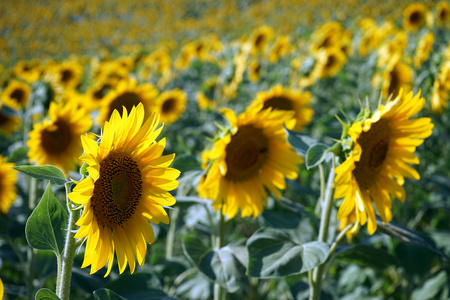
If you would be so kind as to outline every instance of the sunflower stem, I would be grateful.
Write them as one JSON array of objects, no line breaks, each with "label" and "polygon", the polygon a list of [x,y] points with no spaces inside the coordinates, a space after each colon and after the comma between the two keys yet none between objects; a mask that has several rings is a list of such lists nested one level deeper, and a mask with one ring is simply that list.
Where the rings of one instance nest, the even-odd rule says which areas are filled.
[{"label": "sunflower stem", "polygon": [[[216,249],[218,250],[222,248],[224,246],[225,242],[225,236],[226,226],[225,217],[220,209],[219,214],[219,220],[218,233],[216,245]],[[214,300],[220,300],[224,298],[223,291],[222,287],[218,283],[214,283]]]},{"label": "sunflower stem", "polygon": [[[57,283],[59,284],[56,289],[56,293],[58,297],[62,300],[68,300],[70,293],[70,285],[73,262],[76,248],[77,244],[74,237],[76,233],[76,227],[75,223],[79,218],[80,214],[80,210],[74,210],[71,202],[67,197],[67,204],[69,212],[68,228],[66,234],[66,239],[62,257],[61,272],[57,276]],[[73,183],[69,182],[65,184],[66,190],[66,198],[69,191],[69,186]]]},{"label": "sunflower stem", "polygon": [[177,210],[171,210],[170,213],[170,223],[166,244],[166,260],[171,260],[173,256],[173,252],[175,237],[177,218],[178,220],[179,211]]},{"label": "sunflower stem", "polygon": [[[330,222],[330,218],[333,205],[333,186],[335,175],[334,171],[335,165],[335,159],[333,155],[332,165],[326,185],[325,191],[321,200],[322,207],[321,216],[320,227],[319,232],[318,241],[327,242],[329,226]],[[309,272],[310,280],[310,300],[316,300],[320,299],[320,292],[322,284],[325,269],[325,262],[315,268],[312,272]],[[320,184],[323,185],[324,181]]]},{"label": "sunflower stem", "polygon": [[[34,275],[33,268],[36,250],[31,247],[27,249],[27,260],[28,264],[26,281],[27,291],[27,299],[29,300],[33,299],[33,285]],[[37,179],[32,177],[29,179],[28,202],[29,215],[33,211],[36,206],[36,199]]]}]

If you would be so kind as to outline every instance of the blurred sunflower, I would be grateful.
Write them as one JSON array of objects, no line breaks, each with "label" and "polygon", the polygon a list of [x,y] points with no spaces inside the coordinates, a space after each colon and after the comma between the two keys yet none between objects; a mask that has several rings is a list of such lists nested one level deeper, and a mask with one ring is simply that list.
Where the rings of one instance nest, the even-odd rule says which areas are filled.
[{"label": "blurred sunflower", "polygon": [[431,96],[431,107],[433,111],[434,112],[438,114],[442,114],[444,109],[448,106],[449,92],[441,83],[439,79],[435,79]]},{"label": "blurred sunflower", "polygon": [[31,89],[28,83],[16,80],[11,80],[8,85],[3,91],[1,95],[1,100],[5,105],[14,109],[18,110],[23,107],[26,107],[31,93]]},{"label": "blurred sunflower", "polygon": [[64,89],[71,89],[75,88],[80,85],[83,75],[83,69],[82,65],[77,62],[73,61],[65,61],[58,65],[56,71],[57,73],[58,83],[63,86]]},{"label": "blurred sunflower", "polygon": [[286,186],[285,177],[292,180],[297,178],[299,169],[297,165],[303,162],[302,158],[298,156],[287,142],[283,124],[292,118],[293,111],[274,111],[270,109],[262,110],[262,105],[248,109],[237,117],[232,110],[225,108],[221,110],[232,127],[216,140],[212,149],[202,154],[203,168],[208,170],[197,187],[200,196],[213,201],[212,205],[217,210],[221,209],[223,215],[228,215],[230,219],[236,215],[239,209],[242,217],[250,216],[255,217],[262,213],[267,199],[266,189],[273,193],[277,199],[281,198],[280,190],[284,190]]},{"label": "blurred sunflower", "polygon": [[90,117],[86,110],[77,107],[77,103],[59,103],[51,102],[48,113],[48,119],[44,120],[42,124],[35,124],[33,129],[29,134],[29,139],[26,144],[29,148],[28,155],[31,161],[36,161],[37,165],[52,165],[57,167],[64,171],[67,177],[70,170],[75,170],[79,162],[78,158],[80,153],[82,153],[82,147],[81,142],[78,137],[86,132],[91,128],[92,124]]},{"label": "blurred sunflower", "polygon": [[316,60],[316,64],[312,72],[317,74],[312,76],[318,78],[323,78],[332,77],[336,75],[343,67],[347,60],[346,55],[342,52],[341,48],[335,47],[331,48],[325,48],[321,49],[314,53]]},{"label": "blurred sunflower", "polygon": [[389,98],[389,97],[396,98],[400,90],[403,89],[405,93],[409,92],[412,88],[413,80],[413,72],[412,68],[398,58],[396,61],[392,60],[390,64],[386,68],[381,75],[377,74],[374,78],[374,85],[377,86],[381,82],[381,93],[385,100]]},{"label": "blurred sunflower", "polygon": [[267,92],[262,91],[257,94],[255,99],[250,105],[251,109],[262,106],[262,109],[272,108],[274,110],[294,111],[292,118],[286,121],[285,126],[291,130],[300,131],[305,126],[309,124],[314,113],[311,107],[312,97],[310,92],[304,92],[286,89],[280,84],[273,87]]},{"label": "blurred sunflower", "polygon": [[217,85],[218,76],[214,76],[209,78],[202,84],[202,89],[196,95],[196,99],[200,110],[215,110],[217,106],[217,104],[215,100],[215,96]]},{"label": "blurred sunflower", "polygon": [[420,177],[417,171],[407,164],[419,164],[419,160],[414,153],[416,148],[423,143],[424,139],[431,135],[433,126],[430,118],[423,118],[409,119],[422,109],[425,103],[425,98],[420,98],[420,94],[413,96],[412,92],[405,95],[401,90],[397,97],[385,105],[381,105],[369,118],[353,123],[348,132],[352,141],[351,152],[343,163],[335,169],[336,177],[334,182],[335,190],[334,198],[344,198],[338,212],[337,218],[340,222],[341,230],[349,224],[357,221],[348,234],[349,239],[357,233],[360,225],[364,225],[367,221],[369,234],[373,234],[377,229],[374,205],[384,223],[392,220],[391,206],[391,196],[404,202],[406,197],[403,186],[405,177],[418,180]]},{"label": "blurred sunflower", "polygon": [[151,106],[154,105],[154,101],[158,93],[157,89],[152,84],[148,83],[138,85],[136,79],[121,80],[114,89],[108,92],[101,102],[100,112],[97,120],[99,124],[102,124],[111,117],[114,110],[118,110],[121,114],[124,106],[130,112],[132,107],[142,103],[144,106],[146,114],[146,119],[151,113]]},{"label": "blurred sunflower", "polygon": [[313,32],[311,36],[311,42],[310,44],[311,52],[316,52],[321,49],[328,48],[339,47],[341,42],[341,35],[343,31],[342,25],[338,22],[328,22],[323,24],[320,28]]},{"label": "blurred sunflower", "polygon": [[292,44],[289,36],[283,35],[285,36],[281,36],[277,37],[270,50],[269,56],[269,60],[271,63],[275,63],[280,59],[294,50],[294,46]]},{"label": "blurred sunflower", "polygon": [[32,60],[28,61],[20,61],[15,64],[12,69],[11,76],[11,77],[16,78],[20,78],[28,82],[28,83],[32,83],[38,80],[42,74],[42,70],[40,64],[37,60]]},{"label": "blurred sunflower", "polygon": [[22,122],[20,117],[18,116],[18,112],[15,110],[8,107],[7,107],[0,102],[0,133],[2,133],[6,136],[10,136],[13,133],[19,130],[20,126]]},{"label": "blurred sunflower", "polygon": [[427,32],[420,40],[417,46],[414,58],[414,67],[418,69],[429,57],[432,50],[434,41],[435,41],[435,37],[433,33],[431,32]]},{"label": "blurred sunflower", "polygon": [[264,52],[269,42],[273,39],[274,35],[274,29],[268,26],[264,25],[255,29],[252,33],[249,39],[249,41],[251,48],[251,54],[256,55]]},{"label": "blurred sunflower", "polygon": [[187,102],[187,96],[185,92],[179,89],[173,89],[175,90],[166,91],[162,92],[156,99],[154,103],[154,111],[158,114],[160,114],[161,122],[165,124],[175,123],[184,111],[185,111]]},{"label": "blurred sunflower", "polygon": [[405,9],[403,13],[403,26],[406,30],[411,31],[415,31],[419,29],[425,25],[426,23],[427,8],[426,7],[423,3],[418,2],[414,2],[414,3],[409,4]]},{"label": "blurred sunflower", "polygon": [[448,22],[450,21],[450,5],[446,2],[448,1],[440,1],[436,6],[437,21],[437,25],[440,27],[448,26]]},{"label": "blurred sunflower", "polygon": [[0,155],[0,212],[6,214],[14,201],[15,201],[16,197],[16,186],[18,171],[13,169],[14,165],[13,163],[8,163],[6,158]]},{"label": "blurred sunflower", "polygon": [[129,116],[125,108],[122,117],[116,109],[109,120],[105,122],[100,144],[84,135],[80,136],[85,153],[79,158],[88,165],[89,176],[76,185],[72,193],[68,194],[69,199],[83,208],[83,214],[76,224],[80,227],[74,238],[87,240],[82,268],[91,265],[91,274],[96,272],[108,263],[108,267],[105,277],[110,273],[116,253],[120,274],[129,265],[132,274],[135,269],[135,258],[142,267],[145,259],[148,244],[154,243],[154,233],[149,221],[156,224],[162,223],[169,224],[169,219],[164,207],[174,205],[175,200],[169,192],[178,186],[177,179],[180,173],[178,170],[168,167],[174,159],[174,154],[162,156],[165,146],[165,139],[154,141],[163,128],[159,127],[159,118],[154,114],[146,118],[144,107],[141,103],[131,109]]},{"label": "blurred sunflower", "polygon": [[260,79],[261,71],[261,63],[257,60],[254,59],[250,61],[248,65],[248,77],[249,81],[257,83]]}]

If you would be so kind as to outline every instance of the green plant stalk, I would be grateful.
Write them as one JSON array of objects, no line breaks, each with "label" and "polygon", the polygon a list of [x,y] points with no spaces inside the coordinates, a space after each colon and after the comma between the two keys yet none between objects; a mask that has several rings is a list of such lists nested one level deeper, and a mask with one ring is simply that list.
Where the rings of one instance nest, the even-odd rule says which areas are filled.
[{"label": "green plant stalk", "polygon": [[[221,249],[224,246],[225,242],[225,237],[226,225],[225,218],[221,210],[220,209],[219,213],[219,215],[220,213],[218,230],[219,230],[217,238],[216,247],[217,250]],[[221,300],[223,296],[223,290],[221,286],[217,283],[215,283],[214,286],[214,300]]]},{"label": "green plant stalk", "polygon": [[[333,158],[332,166],[329,174],[323,199],[321,199],[322,208],[320,226],[318,240],[322,242],[327,242],[330,219],[332,209],[333,201],[333,186],[335,175],[334,171],[335,167],[334,156]],[[320,292],[322,284],[323,278],[323,274],[325,270],[325,263],[324,263],[314,268],[314,270],[309,272],[310,288],[310,300],[318,300],[320,297]]]},{"label": "green plant stalk", "polygon": [[[68,300],[70,293],[70,285],[72,270],[73,262],[77,244],[74,237],[76,233],[76,227],[75,223],[79,218],[80,214],[79,210],[74,210],[72,207],[73,205],[67,197],[67,204],[69,212],[68,226],[66,236],[65,244],[63,252],[61,267],[61,271],[57,275],[57,282],[56,293],[58,297],[62,300]],[[66,190],[66,198],[68,193],[71,182],[65,184]]]},{"label": "green plant stalk", "polygon": [[[30,246],[27,250],[27,260],[28,264],[26,281],[27,291],[27,299],[30,300],[34,299],[33,290],[33,286],[34,274],[33,269],[34,261],[36,250]],[[28,202],[29,215],[30,215],[36,206],[36,199],[37,179],[32,177],[29,179]]]},{"label": "green plant stalk", "polygon": [[166,260],[171,260],[173,256],[173,250],[174,246],[175,236],[176,229],[179,212],[178,210],[171,210],[170,215],[170,224],[166,242]]}]

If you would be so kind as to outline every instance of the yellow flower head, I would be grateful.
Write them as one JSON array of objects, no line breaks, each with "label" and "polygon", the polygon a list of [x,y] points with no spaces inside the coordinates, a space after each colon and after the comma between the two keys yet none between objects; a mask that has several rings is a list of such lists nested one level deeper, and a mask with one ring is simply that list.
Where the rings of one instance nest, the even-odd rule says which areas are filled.
[{"label": "yellow flower head", "polygon": [[213,200],[213,207],[217,210],[221,209],[223,215],[228,215],[230,219],[236,215],[239,209],[242,217],[250,216],[255,217],[263,212],[264,203],[267,203],[267,194],[266,189],[273,193],[277,199],[281,198],[280,190],[284,190],[286,186],[285,178],[296,179],[299,169],[297,165],[303,162],[302,158],[298,156],[287,142],[283,124],[292,118],[293,111],[288,112],[280,110],[273,111],[272,109],[261,110],[262,106],[248,109],[237,117],[231,109],[221,109],[231,125],[231,129],[215,142],[212,149],[203,153],[203,167],[208,168],[207,173],[198,186],[198,192],[201,197]]},{"label": "yellow flower head", "polygon": [[406,30],[411,31],[415,31],[419,29],[425,25],[426,21],[427,9],[424,4],[419,2],[414,2],[416,3],[412,3],[405,8],[403,15],[404,15],[403,22],[403,26]]},{"label": "yellow flower head", "polygon": [[429,57],[432,50],[435,39],[435,35],[431,32],[427,32],[420,40],[417,46],[414,58],[414,65],[417,69],[421,67],[421,66]]},{"label": "yellow flower head", "polygon": [[156,98],[154,106],[154,111],[158,114],[160,114],[161,122],[165,124],[169,124],[177,121],[181,114],[185,111],[187,102],[187,96],[185,92],[178,89],[172,90],[163,92]]},{"label": "yellow flower head", "polygon": [[27,145],[29,148],[28,155],[31,161],[36,161],[38,165],[52,165],[62,169],[67,176],[70,170],[75,170],[79,163],[78,157],[82,150],[82,146],[78,137],[82,134],[84,134],[92,127],[92,122],[90,117],[86,110],[77,107],[77,103],[74,102],[66,104],[51,102],[48,113],[48,119],[41,124],[35,124],[33,129],[29,134],[29,138]]},{"label": "yellow flower head", "polygon": [[100,144],[84,135],[80,136],[85,153],[79,158],[88,165],[89,176],[76,185],[72,193],[68,194],[69,199],[83,208],[83,214],[76,224],[80,227],[74,238],[87,239],[83,267],[91,266],[91,274],[96,272],[108,263],[108,269],[105,278],[110,272],[116,255],[121,274],[129,263],[131,274],[135,269],[136,258],[141,267],[145,260],[147,245],[154,243],[154,233],[149,221],[156,224],[162,222],[168,225],[169,219],[164,207],[175,205],[175,200],[169,192],[178,186],[177,178],[181,172],[169,167],[174,158],[174,154],[162,156],[165,146],[165,139],[155,142],[162,129],[159,125],[159,117],[152,113],[147,119],[143,105],[131,108],[130,114],[124,108],[122,117],[116,109],[109,120],[105,122]]},{"label": "yellow flower head", "polygon": [[400,90],[403,89],[405,93],[409,92],[412,88],[413,78],[413,72],[412,68],[401,60],[400,55],[391,60],[388,66],[383,70],[382,74],[376,74],[373,81],[374,86],[378,85],[381,80],[381,94],[384,99],[388,99],[392,94],[392,98],[396,98],[398,95]]},{"label": "yellow flower head", "polygon": [[14,201],[15,201],[16,197],[16,185],[18,172],[11,168],[15,165],[12,163],[8,163],[5,157],[0,155],[0,212],[6,214]]},{"label": "yellow flower head", "polygon": [[22,107],[25,107],[27,104],[31,93],[31,89],[28,83],[16,80],[11,80],[1,95],[1,101],[3,101],[3,104],[16,110],[18,110]]},{"label": "yellow flower head", "polygon": [[450,19],[450,6],[448,2],[446,1],[441,1],[437,4],[436,8],[437,20],[437,24],[439,27],[443,27],[448,26]]},{"label": "yellow flower head", "polygon": [[375,207],[383,222],[388,222],[392,220],[391,205],[391,196],[405,202],[406,196],[403,186],[405,177],[418,180],[420,177],[417,171],[408,164],[419,164],[419,160],[414,153],[417,147],[423,143],[424,139],[431,135],[433,126],[430,118],[423,118],[409,119],[422,109],[425,103],[425,98],[420,98],[420,94],[413,96],[412,92],[405,95],[401,90],[399,94],[395,99],[380,107],[371,117],[364,120],[355,122],[347,131],[352,141],[352,149],[350,154],[342,164],[335,169],[336,177],[334,182],[335,190],[334,198],[344,198],[338,212],[337,218],[341,223],[341,230],[351,223],[356,222],[348,234],[349,239],[357,233],[360,225],[368,224],[368,234],[373,234],[377,227],[376,222]]},{"label": "yellow flower head", "polygon": [[249,106],[253,108],[259,106],[263,109],[272,108],[273,110],[294,111],[293,117],[286,122],[285,125],[289,130],[301,131],[301,129],[309,124],[314,113],[311,107],[312,97],[310,92],[302,92],[284,88],[280,85],[276,85],[266,92],[262,91],[257,94],[255,99]]}]

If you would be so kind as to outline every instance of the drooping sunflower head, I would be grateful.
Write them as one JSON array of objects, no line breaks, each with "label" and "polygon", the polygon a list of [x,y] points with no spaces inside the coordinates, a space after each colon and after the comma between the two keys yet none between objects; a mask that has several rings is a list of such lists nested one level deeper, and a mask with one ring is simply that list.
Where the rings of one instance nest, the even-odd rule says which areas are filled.
[{"label": "drooping sunflower head", "polygon": [[82,150],[82,146],[78,136],[85,133],[92,127],[92,122],[88,113],[82,108],[78,108],[75,102],[65,104],[52,102],[49,107],[48,118],[40,124],[35,124],[33,129],[29,134],[29,138],[27,145],[29,148],[28,155],[31,161],[36,161],[36,165],[53,165],[63,170],[67,177],[70,170],[75,170],[79,163],[78,157]]},{"label": "drooping sunflower head", "polygon": [[419,29],[425,25],[426,23],[426,19],[427,9],[426,7],[423,3],[417,2],[413,3],[412,3],[405,8],[403,15],[403,26],[406,30],[411,31],[415,31]]},{"label": "drooping sunflower head", "polygon": [[175,90],[165,91],[160,94],[155,101],[154,107],[154,111],[161,116],[161,122],[165,124],[169,124],[177,121],[186,108],[187,100],[187,96],[185,92],[178,89],[173,89]]},{"label": "drooping sunflower head", "polygon": [[276,85],[266,92],[262,91],[257,94],[255,100],[251,103],[250,107],[262,107],[262,109],[272,108],[274,110],[293,111],[294,113],[293,117],[284,124],[290,130],[300,131],[303,127],[308,125],[310,122],[314,113],[311,107],[312,99],[310,92],[302,92],[284,88],[280,85]]},{"label": "drooping sunflower head", "polygon": [[165,140],[155,141],[162,129],[159,125],[159,118],[154,113],[146,118],[144,106],[141,102],[128,113],[124,108],[122,117],[116,109],[109,120],[105,122],[100,143],[85,136],[81,136],[84,152],[80,159],[88,165],[87,170],[89,175],[76,185],[72,193],[68,194],[69,199],[83,208],[83,214],[76,224],[80,227],[74,238],[87,240],[82,268],[91,265],[91,274],[96,272],[108,263],[108,269],[105,276],[109,275],[116,255],[121,274],[129,263],[131,273],[135,271],[136,259],[141,267],[145,260],[147,245],[154,243],[154,234],[149,221],[155,224],[163,223],[168,224],[169,219],[164,207],[174,205],[176,201],[169,192],[178,186],[177,178],[181,172],[169,167],[174,158],[174,154],[162,156],[165,146]]},{"label": "drooping sunflower head", "polygon": [[16,185],[18,172],[11,168],[15,165],[12,163],[8,163],[6,158],[0,155],[0,212],[6,214],[9,210],[16,198]]},{"label": "drooping sunflower head", "polygon": [[1,95],[1,100],[5,105],[17,110],[27,105],[31,92],[31,87],[26,83],[21,81],[15,80],[11,80]]},{"label": "drooping sunflower head", "polygon": [[146,112],[146,118],[151,112],[151,107],[158,93],[157,89],[153,85],[149,83],[138,85],[136,79],[132,79],[128,80],[123,80],[119,82],[115,89],[109,91],[101,102],[101,106],[99,116],[97,120],[99,124],[102,124],[111,117],[114,110],[118,110],[121,114],[124,106],[130,112],[132,107],[142,103]]},{"label": "drooping sunflower head", "polygon": [[276,198],[280,200],[282,190],[286,188],[285,178],[295,179],[299,170],[298,165],[303,162],[287,142],[283,124],[292,117],[293,112],[269,109],[261,110],[262,106],[248,109],[237,117],[231,109],[221,109],[232,127],[227,131],[221,133],[214,144],[212,149],[203,153],[202,158],[204,167],[207,171],[205,176],[198,186],[198,192],[201,197],[213,200],[213,207],[217,210],[221,210],[223,215],[227,215],[232,219],[239,211],[242,217],[250,216],[255,217],[263,212],[264,205],[267,201],[267,190],[273,193]]},{"label": "drooping sunflower head", "polygon": [[343,163],[335,169],[336,177],[334,183],[336,189],[334,197],[338,199],[343,198],[337,217],[341,224],[341,230],[351,223],[355,224],[348,234],[349,239],[358,232],[359,226],[368,223],[368,234],[373,234],[377,228],[375,208],[384,223],[392,220],[391,203],[391,198],[395,198],[405,202],[404,178],[419,179],[419,173],[408,164],[419,164],[419,160],[414,153],[417,147],[423,143],[424,139],[431,135],[433,126],[430,118],[410,118],[422,109],[426,101],[418,94],[414,97],[412,92],[405,94],[401,90],[397,97],[385,105],[381,105],[370,117],[353,123],[348,131],[350,138],[350,152]]}]

